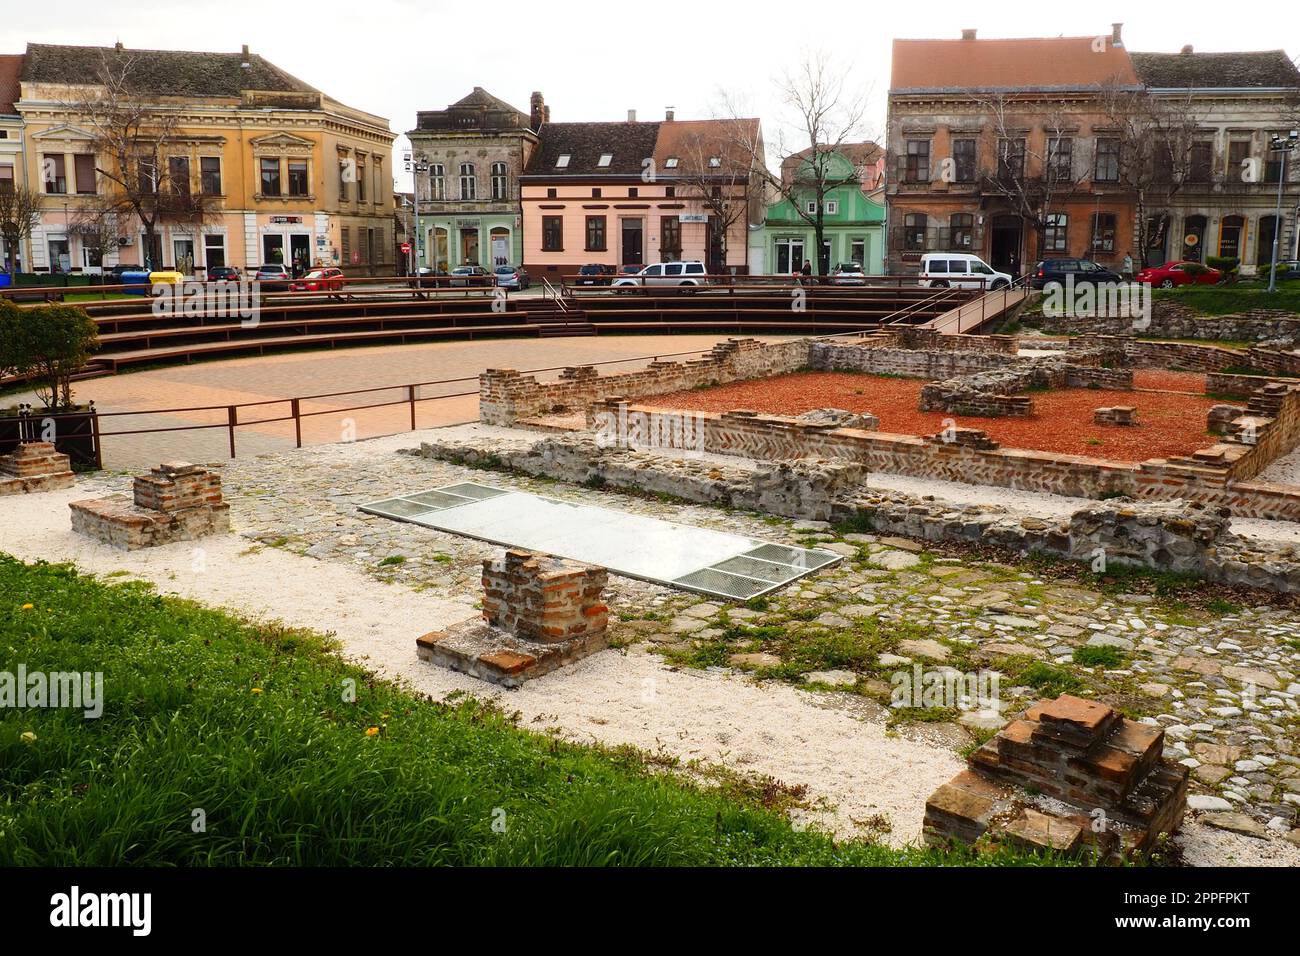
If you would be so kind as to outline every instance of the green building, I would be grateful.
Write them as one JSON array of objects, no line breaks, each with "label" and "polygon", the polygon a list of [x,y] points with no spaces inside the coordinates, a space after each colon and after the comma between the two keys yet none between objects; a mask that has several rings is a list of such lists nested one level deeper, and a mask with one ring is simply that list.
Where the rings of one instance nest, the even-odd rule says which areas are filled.
[{"label": "green building", "polygon": [[[886,211],[879,183],[881,167],[869,158],[880,151],[874,144],[855,144],[831,155],[822,179],[845,183],[832,188],[823,199],[824,244],[819,262],[812,267],[817,274],[826,275],[839,263],[858,262],[869,276],[882,274]],[[783,164],[783,179],[792,195],[768,205],[763,225],[750,231],[750,271],[756,274],[789,274],[800,269],[804,261],[814,262],[816,201],[815,190],[799,188],[799,183],[810,178],[807,152],[789,157]]]}]

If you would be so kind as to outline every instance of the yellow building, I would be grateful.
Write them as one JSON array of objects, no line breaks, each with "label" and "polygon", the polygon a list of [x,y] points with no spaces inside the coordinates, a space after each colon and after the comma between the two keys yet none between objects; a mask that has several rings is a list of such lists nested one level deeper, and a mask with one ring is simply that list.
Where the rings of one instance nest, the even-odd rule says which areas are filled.
[{"label": "yellow building", "polygon": [[[120,263],[173,268],[201,277],[207,268],[225,265],[246,269],[274,261],[298,268],[336,264],[355,276],[393,273],[392,135],[387,119],[343,105],[248,50],[236,54],[28,44],[23,59],[15,110],[24,123],[24,179],[42,192],[45,207],[24,261],[30,272],[99,272]],[[119,213],[126,190],[112,178],[120,168],[107,144],[105,96],[147,108],[152,142],[139,148],[155,158],[131,173],[158,193],[151,208],[162,208],[151,249],[140,216]],[[116,235],[105,241],[104,219]]]}]

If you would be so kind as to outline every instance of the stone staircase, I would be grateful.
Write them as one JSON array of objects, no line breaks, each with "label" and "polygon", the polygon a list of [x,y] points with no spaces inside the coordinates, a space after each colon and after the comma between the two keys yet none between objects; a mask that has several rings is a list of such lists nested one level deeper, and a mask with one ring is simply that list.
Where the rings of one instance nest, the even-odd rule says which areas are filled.
[{"label": "stone staircase", "polygon": [[548,297],[527,301],[525,308],[527,323],[538,327],[540,337],[582,336],[593,336],[597,334],[595,328],[589,321],[586,313],[571,299],[566,300],[563,307],[555,300]]}]

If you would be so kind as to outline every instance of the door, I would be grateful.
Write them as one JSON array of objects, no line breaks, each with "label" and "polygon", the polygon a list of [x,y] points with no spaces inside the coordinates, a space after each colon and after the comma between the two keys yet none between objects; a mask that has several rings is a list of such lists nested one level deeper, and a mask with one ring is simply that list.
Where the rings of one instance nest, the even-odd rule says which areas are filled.
[{"label": "door", "polygon": [[1019,216],[1008,215],[993,216],[991,231],[991,264],[994,270],[1007,273],[1014,277],[1020,275],[1022,270],[1022,258],[1021,253],[1023,234],[1023,223]]},{"label": "door", "polygon": [[290,249],[293,272],[296,277],[305,274],[311,267],[310,236],[303,234],[295,234],[290,236]]},{"label": "door", "polygon": [[1207,218],[1202,215],[1192,215],[1185,219],[1182,249],[1182,259],[1200,262],[1204,255],[1203,251],[1205,234],[1207,225]]},{"label": "door", "polygon": [[829,274],[831,266],[832,248],[832,240],[824,238],[819,259],[819,263],[818,274],[824,276]]},{"label": "door", "polygon": [[69,240],[65,239],[51,239],[48,243],[50,269],[51,273],[65,273],[71,271],[71,262]]},{"label": "door", "polygon": [[493,266],[501,266],[508,265],[510,261],[510,251],[509,234],[505,229],[495,228],[491,230],[490,237]]},{"label": "door", "polygon": [[622,238],[621,259],[621,265],[642,265],[644,261],[644,229],[643,220],[639,218],[626,218],[621,220],[621,234]]},{"label": "door", "polygon": [[471,228],[460,231],[461,246],[460,253],[460,265],[471,265],[480,264],[479,257],[479,233],[477,228]]}]

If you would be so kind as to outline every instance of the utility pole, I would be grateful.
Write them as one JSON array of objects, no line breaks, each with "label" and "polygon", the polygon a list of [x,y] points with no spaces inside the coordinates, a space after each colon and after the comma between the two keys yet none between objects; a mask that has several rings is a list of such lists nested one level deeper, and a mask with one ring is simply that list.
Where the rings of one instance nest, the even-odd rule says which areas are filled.
[{"label": "utility pole", "polygon": [[[1278,256],[1282,229],[1282,201],[1286,178],[1287,155],[1300,144],[1300,130],[1291,130],[1285,140],[1279,136],[1274,136],[1270,144],[1270,151],[1281,153],[1278,189],[1274,222],[1274,234],[1272,244],[1272,257],[1268,290],[1271,293],[1276,291],[1276,283]],[[1300,228],[1299,222],[1296,228]]]},{"label": "utility pole", "polygon": [[421,258],[425,256],[425,246],[420,229],[419,218],[419,175],[429,172],[430,164],[426,161],[419,158],[413,152],[406,154],[405,166],[407,170],[413,172],[413,207],[414,229],[413,242],[411,255],[414,263],[413,273],[418,277]]}]

